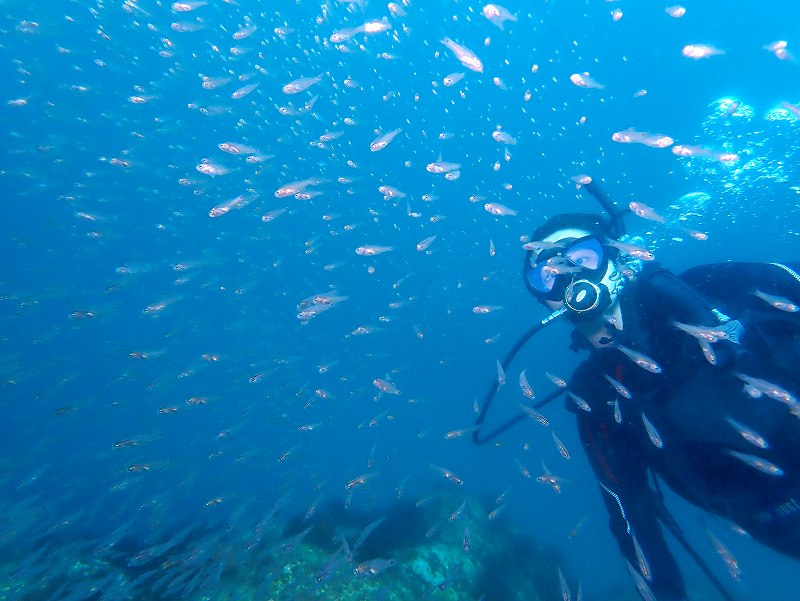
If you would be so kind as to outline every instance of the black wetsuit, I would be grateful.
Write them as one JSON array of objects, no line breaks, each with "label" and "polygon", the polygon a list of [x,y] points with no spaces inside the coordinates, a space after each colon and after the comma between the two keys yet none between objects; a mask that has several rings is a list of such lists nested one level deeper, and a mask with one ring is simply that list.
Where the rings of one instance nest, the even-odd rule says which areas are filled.
[{"label": "black wetsuit", "polygon": [[[781,266],[771,264],[733,263],[697,267],[678,277],[656,266],[649,266],[619,295],[624,329],[609,332],[615,342],[642,353],[660,365],[661,374],[645,370],[616,348],[593,350],[590,357],[576,369],[568,389],[591,405],[589,413],[570,400],[566,405],[576,415],[583,445],[601,486],[601,494],[610,514],[610,526],[623,554],[634,569],[641,570],[632,536],[638,541],[649,577],[648,585],[659,601],[687,598],[680,572],[666,545],[659,525],[660,497],[650,486],[650,472],[688,501],[745,529],[753,538],[789,556],[800,559],[800,417],[791,413],[789,404],[766,396],[755,398],[746,392],[739,373],[766,380],[800,397],[800,314],[779,310],[753,294],[756,290],[800,302],[800,263]],[[741,322],[746,328],[739,345],[723,340],[712,345],[718,365],[707,362],[697,339],[674,327],[675,321],[693,325],[719,326],[719,316],[713,309]],[[780,475],[764,473],[730,451],[764,459],[783,471]],[[730,418],[761,435],[769,445],[764,449],[746,440],[726,418]],[[632,394],[629,400],[619,395],[606,375],[620,382]],[[643,416],[651,423],[657,436],[647,432]],[[615,399],[618,408],[621,424],[615,418]]]}]

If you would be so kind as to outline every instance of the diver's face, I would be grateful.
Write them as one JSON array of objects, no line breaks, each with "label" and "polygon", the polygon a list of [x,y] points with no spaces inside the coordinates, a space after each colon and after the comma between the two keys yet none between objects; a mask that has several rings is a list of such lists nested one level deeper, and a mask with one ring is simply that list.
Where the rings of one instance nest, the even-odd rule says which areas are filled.
[{"label": "diver's face", "polygon": [[[548,307],[552,312],[564,308],[566,296],[574,283],[587,280],[597,284],[589,284],[590,288],[582,286],[571,304],[571,309],[576,312],[573,316],[584,315],[583,319],[592,320],[589,312],[594,307],[593,300],[586,304],[589,299],[600,299],[597,295],[584,297],[587,291],[593,288],[599,295],[601,289],[610,292],[617,287],[609,284],[617,273],[615,262],[608,258],[601,240],[591,233],[582,229],[563,229],[555,232],[542,241],[554,247],[541,251],[531,262],[532,267],[526,276],[529,287],[541,303]],[[586,309],[578,309],[580,305],[585,305]],[[612,293],[611,303],[615,300]]]},{"label": "diver's face", "polygon": [[[544,238],[544,242],[554,243],[565,246],[573,240],[589,236],[590,232],[580,229],[572,229],[571,228],[557,231]],[[552,312],[563,308],[566,303],[562,300],[557,301],[544,299],[542,301]]]}]

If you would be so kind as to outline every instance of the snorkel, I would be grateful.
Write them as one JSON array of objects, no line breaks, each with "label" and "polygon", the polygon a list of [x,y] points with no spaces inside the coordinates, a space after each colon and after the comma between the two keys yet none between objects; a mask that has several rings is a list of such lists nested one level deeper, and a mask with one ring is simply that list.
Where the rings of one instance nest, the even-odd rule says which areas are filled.
[{"label": "snorkel", "polygon": [[[579,315],[588,308],[594,309],[602,297],[602,289],[595,283],[583,280],[572,281],[566,288],[565,304],[525,331],[509,350],[500,364],[505,372],[525,344],[548,325],[569,312]],[[583,216],[596,218],[589,226],[589,231],[602,230],[610,237],[616,238],[626,233],[623,218],[628,211],[618,209],[615,204],[599,187],[593,180],[583,188],[597,201],[608,216],[607,221],[598,216]],[[488,389],[476,420],[472,440],[477,445],[481,445],[492,440],[524,419],[527,415],[521,412],[503,423],[487,434],[481,436],[481,428],[499,387],[499,382],[495,378]],[[559,388],[533,405],[533,409],[538,409],[553,401],[565,392],[565,388]],[[523,277],[530,291],[531,285],[527,274],[530,265],[533,251],[529,250],[526,254],[523,270]],[[590,300],[590,295],[595,297],[588,307],[584,304]]]}]

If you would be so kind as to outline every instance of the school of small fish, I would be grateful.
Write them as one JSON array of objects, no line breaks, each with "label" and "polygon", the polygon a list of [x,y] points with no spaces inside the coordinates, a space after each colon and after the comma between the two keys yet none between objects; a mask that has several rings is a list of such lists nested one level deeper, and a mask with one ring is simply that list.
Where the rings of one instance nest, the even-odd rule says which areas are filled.
[{"label": "school of small fish", "polygon": [[[745,158],[707,138],[663,133],[659,114],[631,124],[626,115],[658,96],[658,62],[648,71],[624,66],[640,49],[619,39],[617,67],[583,49],[597,27],[611,36],[639,18],[673,26],[677,34],[662,50],[694,74],[749,51],[685,33],[692,7],[652,5],[643,14],[600,2],[585,8],[446,2],[434,10],[419,0],[321,0],[267,5],[231,0],[97,2],[8,6],[0,33],[8,67],[3,97],[11,162],[0,171],[18,198],[9,202],[11,264],[18,268],[1,295],[9,329],[0,364],[12,407],[33,407],[7,424],[15,449],[33,449],[8,462],[0,488],[0,549],[25,549],[8,578],[44,584],[28,598],[59,599],[173,597],[210,596],[236,563],[269,562],[261,590],[280,579],[302,546],[324,540],[327,560],[313,566],[312,592],[343,576],[370,583],[407,569],[399,557],[370,553],[393,524],[386,502],[409,503],[427,521],[422,543],[456,533],[465,554],[483,553],[479,527],[498,528],[525,502],[546,503],[569,539],[576,538],[588,516],[588,504],[561,509],[561,499],[595,490],[577,471],[573,457],[582,442],[535,400],[553,389],[566,389],[567,404],[588,415],[594,407],[571,391],[556,359],[532,356],[506,373],[498,351],[540,308],[522,316],[501,286],[519,284],[520,248],[541,252],[549,243],[530,239],[532,227],[591,182],[597,154],[635,162],[651,156],[736,169]],[[469,444],[484,378],[492,381],[524,420],[526,443],[486,456],[497,501],[483,508],[474,498],[482,477],[458,446]],[[721,417],[749,452],[730,450],[730,459],[778,479],[784,470],[763,457],[771,442],[732,414]],[[653,195],[627,204],[641,227],[665,227],[703,242],[708,236],[668,210],[669,199]],[[623,383],[608,375],[615,422],[634,422],[657,450],[669,444]],[[791,393],[766,380],[738,373],[746,399],[778,401],[800,419],[800,404]],[[674,322],[675,328],[696,339],[707,362],[716,364],[714,345],[730,339],[721,328]],[[63,546],[130,569],[130,580],[60,559]],[[791,41],[766,39],[753,53],[777,64],[792,64]],[[560,13],[584,24],[555,47],[545,43]],[[756,290],[752,296],[766,308],[797,313],[800,301]],[[629,241],[605,240],[623,255],[653,262],[654,250]],[[638,566],[627,565],[639,590],[648,593],[649,566],[634,536]],[[627,359],[657,378],[662,366],[633,348],[615,345]],[[353,531],[328,532],[331,506],[357,516]],[[582,581],[571,596],[572,567],[552,572],[564,600],[583,597]],[[459,583],[456,569],[428,585],[425,599]],[[708,532],[733,579],[741,577],[737,560]],[[782,110],[800,120],[797,98],[786,98]],[[546,267],[555,275],[575,267],[555,260]]]}]

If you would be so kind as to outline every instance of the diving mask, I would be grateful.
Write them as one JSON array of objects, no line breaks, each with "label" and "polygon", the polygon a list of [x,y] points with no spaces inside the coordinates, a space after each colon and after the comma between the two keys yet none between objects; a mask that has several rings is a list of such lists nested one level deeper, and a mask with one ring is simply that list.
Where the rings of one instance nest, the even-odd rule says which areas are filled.
[{"label": "diving mask", "polygon": [[542,300],[563,301],[567,290],[576,279],[601,280],[606,272],[608,258],[605,247],[596,236],[591,235],[572,240],[565,246],[542,250],[535,258],[531,255],[525,270],[524,278],[529,291]]}]

